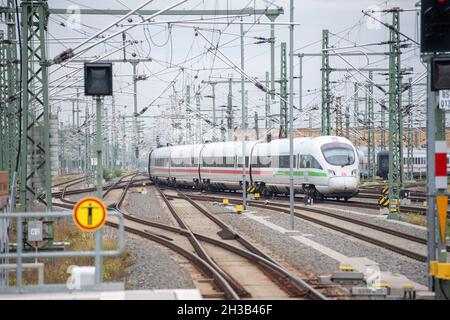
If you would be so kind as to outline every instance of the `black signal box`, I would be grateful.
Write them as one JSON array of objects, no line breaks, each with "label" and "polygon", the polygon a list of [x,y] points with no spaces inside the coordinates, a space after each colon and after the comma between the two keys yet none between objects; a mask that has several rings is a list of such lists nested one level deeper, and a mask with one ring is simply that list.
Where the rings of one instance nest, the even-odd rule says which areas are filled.
[{"label": "black signal box", "polygon": [[113,92],[112,69],[112,63],[85,63],[84,66],[85,93],[86,96],[112,96]]},{"label": "black signal box", "polygon": [[450,52],[450,0],[421,0],[421,53],[439,53]]},{"label": "black signal box", "polygon": [[431,88],[433,91],[444,90],[450,90],[450,56],[446,57],[440,57],[432,58],[431,63],[432,70],[431,75]]}]

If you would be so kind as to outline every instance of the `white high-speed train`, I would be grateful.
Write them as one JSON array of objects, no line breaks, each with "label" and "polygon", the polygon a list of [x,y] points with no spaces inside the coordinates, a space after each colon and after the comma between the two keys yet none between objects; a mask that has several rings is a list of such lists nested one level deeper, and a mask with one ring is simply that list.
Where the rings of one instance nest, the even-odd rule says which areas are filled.
[{"label": "white high-speed train", "polygon": [[[242,142],[219,142],[205,144],[164,147],[152,150],[149,155],[148,169],[151,180],[157,183],[165,183],[182,186],[189,186],[201,189],[218,190],[238,190],[242,188]],[[336,198],[346,200],[358,193],[359,179],[359,164],[358,153],[350,141],[341,137],[324,136],[313,138],[294,138],[294,179],[295,191],[306,193],[316,198]],[[246,159],[246,184],[254,186],[261,194],[289,194],[289,139],[280,139],[269,142],[261,141],[251,141],[246,143],[245,155]]]}]

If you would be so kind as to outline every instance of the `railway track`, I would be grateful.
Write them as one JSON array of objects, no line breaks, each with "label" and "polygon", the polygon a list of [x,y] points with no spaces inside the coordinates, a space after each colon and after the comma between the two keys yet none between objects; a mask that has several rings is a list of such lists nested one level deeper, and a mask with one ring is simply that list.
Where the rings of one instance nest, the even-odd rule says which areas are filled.
[{"label": "railway track", "polygon": [[[426,262],[425,248],[426,244],[426,239],[421,238],[384,227],[336,214],[320,209],[310,208],[295,206],[295,210],[301,210],[301,214],[297,211],[295,214],[297,217],[328,228],[351,236],[400,254],[421,262]],[[285,214],[289,214],[289,204],[273,202],[267,203],[260,201],[248,200],[248,204],[253,207],[266,209]],[[191,198],[199,201],[220,202],[225,198],[215,196],[195,195],[190,195]],[[232,204],[241,204],[241,199],[227,197]],[[450,246],[447,246],[447,251],[450,252]],[[354,231],[359,229],[360,232]]]},{"label": "railway track", "polygon": [[[374,209],[379,210],[380,206],[376,203],[370,203],[358,201],[354,201],[350,200],[349,201],[345,201],[330,199],[325,199],[323,200],[317,199],[313,202],[320,204],[330,204],[338,206],[346,207],[346,208],[350,207],[368,209]],[[426,213],[426,208],[419,207],[413,206],[401,206],[400,208],[402,213],[418,214],[425,215]],[[209,191],[207,191],[213,194],[228,196],[233,195],[237,195],[241,194],[239,191],[237,192]],[[289,197],[276,196],[267,199],[272,200],[286,201]],[[296,200],[303,201],[304,195],[300,194],[296,194]],[[354,198],[358,198],[357,196]]]},{"label": "railway track", "polygon": [[[161,195],[170,211],[179,223],[178,228],[141,219],[128,214],[121,208],[128,191],[137,175],[136,175],[124,177],[111,186],[104,194],[105,200],[109,209],[117,210],[123,213],[127,221],[135,224],[131,226],[127,225],[125,230],[129,232],[158,243],[178,253],[187,259],[194,265],[208,278],[204,280],[213,279],[214,287],[218,287],[220,291],[208,296],[212,298],[224,297],[230,299],[248,298],[252,296],[248,290],[220,267],[216,262],[220,259],[220,255],[225,253],[228,257],[233,256],[240,260],[241,268],[243,263],[247,263],[247,267],[263,271],[266,277],[270,277],[273,282],[272,286],[277,286],[279,291],[283,291],[284,298],[292,297],[306,299],[326,299],[325,296],[302,280],[289,272],[257,248],[222,224],[222,236],[228,239],[226,242],[219,238],[209,236],[192,231],[181,216],[179,210],[175,209],[165,195],[161,191]],[[123,189],[117,201],[108,200],[109,196],[113,190]],[[63,198],[67,193],[62,195],[64,206],[69,207],[75,203]],[[175,236],[183,238],[185,244],[179,245],[174,240]],[[109,226],[118,227],[114,222],[108,221]],[[149,227],[156,229],[157,233],[146,230]],[[233,237],[238,245],[234,245],[230,243]],[[187,250],[186,246],[186,238],[191,245]],[[169,231],[169,235],[163,235],[160,231]],[[187,197],[183,199],[195,206]],[[192,255],[192,247],[197,254]],[[128,181],[123,180],[130,177]]]}]

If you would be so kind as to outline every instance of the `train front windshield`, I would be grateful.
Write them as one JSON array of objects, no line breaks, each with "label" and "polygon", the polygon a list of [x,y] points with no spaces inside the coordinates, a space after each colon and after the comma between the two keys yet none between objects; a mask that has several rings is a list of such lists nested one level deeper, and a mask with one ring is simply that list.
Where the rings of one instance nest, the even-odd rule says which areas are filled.
[{"label": "train front windshield", "polygon": [[321,148],[323,154],[325,159],[329,164],[339,166],[345,166],[354,164],[355,160],[355,154],[353,149],[350,145],[343,143],[336,142],[332,143],[324,144]]}]

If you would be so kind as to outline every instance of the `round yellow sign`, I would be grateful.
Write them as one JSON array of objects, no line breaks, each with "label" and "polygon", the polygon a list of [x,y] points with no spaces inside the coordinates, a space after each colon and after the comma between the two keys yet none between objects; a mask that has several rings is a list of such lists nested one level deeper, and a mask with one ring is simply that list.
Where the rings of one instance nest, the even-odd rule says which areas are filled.
[{"label": "round yellow sign", "polygon": [[73,211],[73,219],[75,223],[78,227],[84,231],[92,232],[97,230],[103,226],[106,220],[107,216],[107,212],[106,207],[103,202],[99,199],[94,197],[87,197],[79,200],[76,204]]}]

